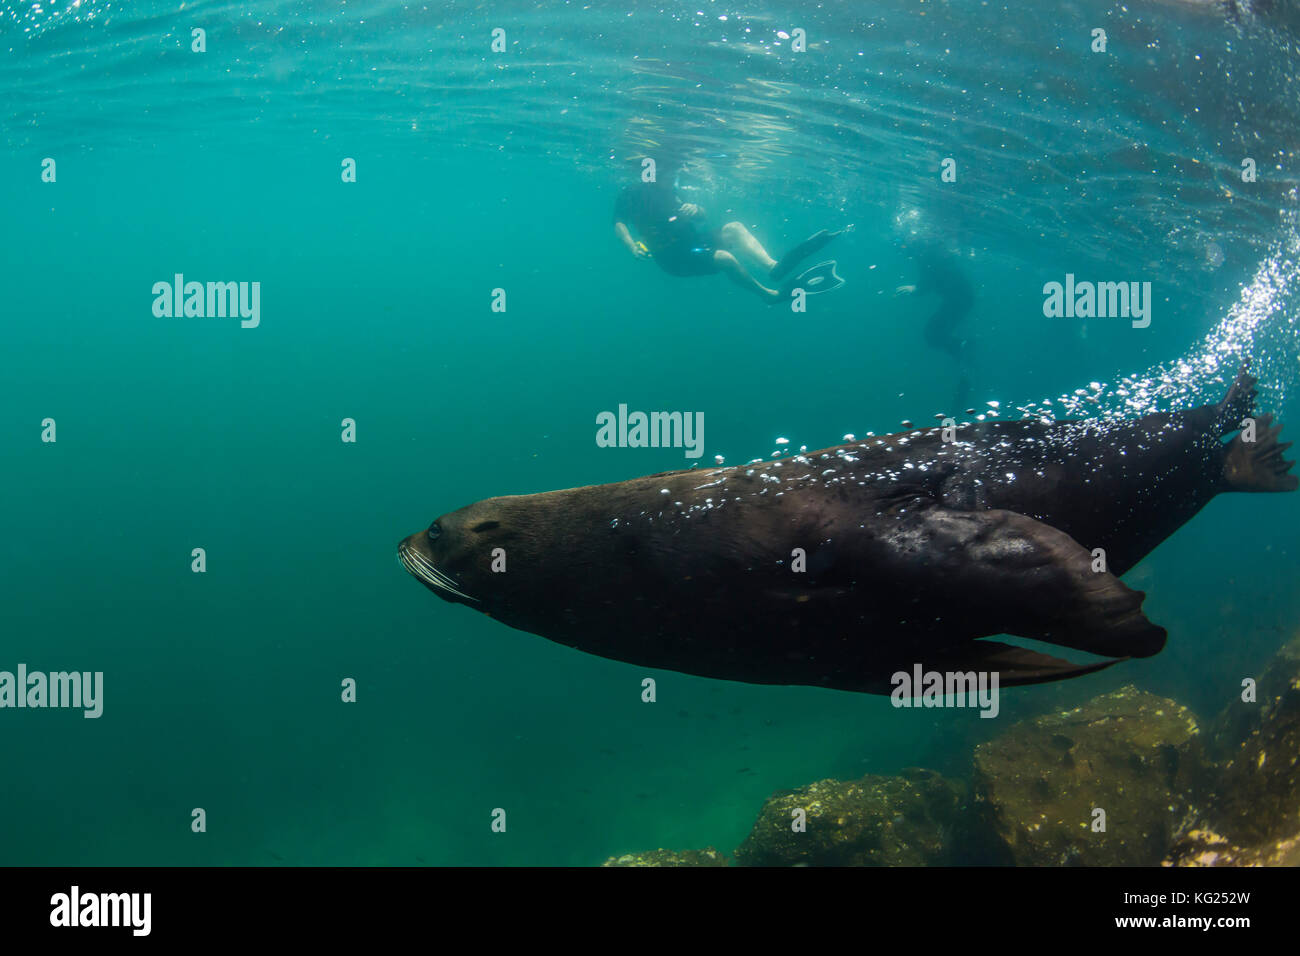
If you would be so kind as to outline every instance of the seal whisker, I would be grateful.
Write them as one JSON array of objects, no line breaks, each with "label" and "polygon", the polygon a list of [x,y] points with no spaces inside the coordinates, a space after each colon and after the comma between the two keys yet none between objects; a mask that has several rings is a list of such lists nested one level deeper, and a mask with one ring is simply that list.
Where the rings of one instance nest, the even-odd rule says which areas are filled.
[{"label": "seal whisker", "polygon": [[433,573],[431,565],[415,552],[408,550],[402,555],[409,571],[428,583],[439,584],[441,583]]},{"label": "seal whisker", "polygon": [[408,571],[425,583],[470,601],[478,600],[463,592],[452,578],[439,570],[424,556],[403,544],[399,549],[399,556]]},{"label": "seal whisker", "polygon": [[426,583],[434,584],[438,583],[429,573],[427,563],[422,560],[419,555],[404,545],[399,550],[399,557],[407,571]]}]

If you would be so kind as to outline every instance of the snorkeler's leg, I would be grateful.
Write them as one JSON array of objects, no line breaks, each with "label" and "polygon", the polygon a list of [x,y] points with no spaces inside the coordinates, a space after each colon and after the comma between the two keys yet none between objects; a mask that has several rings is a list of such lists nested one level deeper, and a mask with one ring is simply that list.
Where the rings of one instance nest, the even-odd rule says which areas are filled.
[{"label": "snorkeler's leg", "polygon": [[971,389],[970,373],[971,369],[969,340],[958,337],[954,329],[954,323],[946,320],[952,318],[941,310],[927,324],[924,331],[924,338],[928,345],[951,356],[956,367],[957,381],[954,398],[954,406],[959,409],[965,408],[969,400]]},{"label": "snorkeler's leg", "polygon": [[971,383],[966,371],[960,371],[954,397],[954,405],[957,410],[964,409],[969,402],[971,390]]},{"label": "snorkeler's leg", "polygon": [[959,341],[956,361],[958,374],[957,397],[956,407],[963,409],[968,402],[971,390],[971,377],[973,364],[971,342],[970,338],[964,338]]},{"label": "snorkeler's leg", "polygon": [[725,224],[720,231],[722,240],[730,250],[744,254],[766,273],[777,263],[762,245],[742,223],[734,221]]},{"label": "snorkeler's leg", "polygon": [[750,291],[769,302],[775,301],[781,296],[777,290],[767,288],[758,282],[741,264],[734,255],[724,250],[716,250],[713,255],[713,260],[720,272],[724,273],[734,283]]},{"label": "snorkeler's leg", "polygon": [[943,304],[939,309],[928,318],[923,331],[924,341],[933,348],[944,352],[956,359],[960,359],[961,342],[954,333],[957,321],[961,318]]}]

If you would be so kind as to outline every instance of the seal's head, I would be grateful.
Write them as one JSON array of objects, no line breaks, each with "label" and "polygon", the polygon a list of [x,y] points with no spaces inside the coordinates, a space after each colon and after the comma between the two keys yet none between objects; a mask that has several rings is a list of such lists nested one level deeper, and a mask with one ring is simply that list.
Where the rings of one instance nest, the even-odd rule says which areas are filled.
[{"label": "seal's head", "polygon": [[398,558],[406,570],[437,595],[451,602],[475,605],[483,604],[486,591],[474,592],[478,577],[476,565],[497,546],[494,541],[510,537],[509,530],[503,532],[499,513],[485,501],[439,516],[425,530],[412,534],[398,544]]},{"label": "seal's head", "polygon": [[[502,623],[573,646],[616,639],[623,633],[630,603],[646,615],[673,598],[661,586],[657,558],[662,548],[645,535],[647,530],[660,531],[667,539],[676,540],[670,527],[645,520],[634,530],[625,516],[646,513],[645,496],[653,494],[658,508],[663,487],[699,483],[698,473],[684,471],[679,479],[661,476],[617,484],[485,499],[448,513],[398,543],[398,557],[405,570],[442,599],[472,608]],[[699,558],[690,550],[672,563],[672,578],[700,576],[691,566]],[[689,493],[683,489],[676,492],[678,499]],[[676,626],[665,617],[663,627]]]},{"label": "seal's head", "polygon": [[482,500],[438,517],[425,530],[414,533],[398,543],[398,558],[407,571],[441,598],[501,618],[512,618],[511,611],[534,606],[546,593],[562,586],[544,571],[554,564],[555,531],[566,526],[562,492],[537,495],[507,496]]}]

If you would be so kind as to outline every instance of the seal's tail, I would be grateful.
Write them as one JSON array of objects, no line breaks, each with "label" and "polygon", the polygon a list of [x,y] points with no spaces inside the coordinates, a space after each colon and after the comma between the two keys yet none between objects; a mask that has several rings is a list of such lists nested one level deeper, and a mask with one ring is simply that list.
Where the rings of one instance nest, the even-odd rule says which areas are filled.
[{"label": "seal's tail", "polygon": [[1241,432],[1229,443],[1223,469],[1223,477],[1229,491],[1270,492],[1295,491],[1300,483],[1300,478],[1289,473],[1296,461],[1283,459],[1283,453],[1291,446],[1292,442],[1278,442],[1282,425],[1272,426],[1273,415],[1267,414],[1252,420],[1247,416]]}]

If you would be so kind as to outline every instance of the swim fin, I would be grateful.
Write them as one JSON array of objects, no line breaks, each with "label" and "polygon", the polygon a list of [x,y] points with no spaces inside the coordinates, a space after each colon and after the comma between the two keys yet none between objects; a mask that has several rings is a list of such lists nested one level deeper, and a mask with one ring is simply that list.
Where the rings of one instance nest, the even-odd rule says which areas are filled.
[{"label": "swim fin", "polygon": [[783,298],[788,298],[793,289],[800,288],[808,295],[818,294],[834,290],[845,284],[845,280],[836,273],[837,261],[829,260],[812,266],[784,284],[782,288]]},{"label": "swim fin", "polygon": [[778,280],[789,274],[798,264],[823,248],[833,239],[846,230],[841,229],[833,231],[821,230],[800,243],[784,255],[771,269],[769,274],[772,279]]}]

